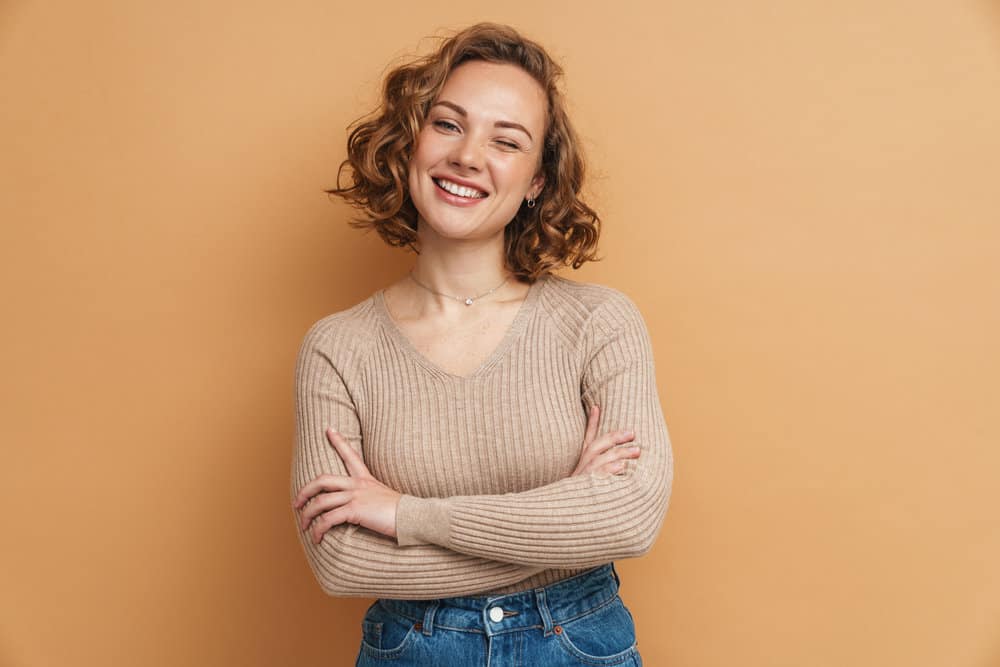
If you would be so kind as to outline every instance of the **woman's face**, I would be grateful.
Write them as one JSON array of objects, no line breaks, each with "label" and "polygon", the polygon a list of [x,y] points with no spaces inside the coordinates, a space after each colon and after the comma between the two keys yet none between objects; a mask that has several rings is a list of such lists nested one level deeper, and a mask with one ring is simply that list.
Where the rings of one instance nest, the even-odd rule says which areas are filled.
[{"label": "woman's face", "polygon": [[537,197],[544,180],[539,172],[547,114],[547,101],[543,89],[528,73],[515,65],[470,61],[453,69],[428,113],[409,164],[408,184],[409,192],[419,214],[418,237],[433,233],[445,238],[466,239],[488,238],[499,233],[514,216],[527,196]]}]

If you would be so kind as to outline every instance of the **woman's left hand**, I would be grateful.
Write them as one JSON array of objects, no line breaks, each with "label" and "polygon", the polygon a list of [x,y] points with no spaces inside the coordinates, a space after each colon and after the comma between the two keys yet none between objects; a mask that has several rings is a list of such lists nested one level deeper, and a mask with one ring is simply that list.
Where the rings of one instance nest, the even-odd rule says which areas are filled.
[{"label": "woman's left hand", "polygon": [[371,475],[358,452],[354,450],[342,435],[331,428],[326,431],[328,439],[345,465],[348,475],[323,474],[301,488],[293,503],[295,509],[301,509],[300,527],[303,531],[311,527],[312,542],[319,544],[324,534],[333,527],[345,523],[356,524],[390,537],[396,537],[396,511],[401,494],[381,483]]}]

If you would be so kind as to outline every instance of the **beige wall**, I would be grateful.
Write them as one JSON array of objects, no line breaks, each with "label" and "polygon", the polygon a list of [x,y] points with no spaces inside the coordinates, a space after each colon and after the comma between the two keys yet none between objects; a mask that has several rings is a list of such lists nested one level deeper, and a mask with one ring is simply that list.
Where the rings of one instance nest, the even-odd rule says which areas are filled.
[{"label": "beige wall", "polygon": [[592,156],[594,200],[605,215],[604,262],[564,275],[620,287],[640,304],[653,335],[662,396],[676,451],[677,476],[671,510],[654,552],[621,565],[623,596],[637,614],[640,646],[648,666],[977,666],[1000,665],[1000,429],[997,425],[1000,321],[1000,186],[1000,10],[994,1],[737,0],[580,3],[515,0],[474,5],[431,0],[394,6],[324,2],[7,2],[0,4],[0,252],[2,456],[0,471],[0,664],[7,666],[347,665],[352,663],[365,601],[326,598],[311,578],[287,508],[294,354],[309,323],[358,301],[407,269],[409,258],[345,227],[346,209],[323,196],[343,155],[346,123],[367,109],[384,66],[436,30],[488,19],[511,22],[549,46],[566,66],[573,111]]}]

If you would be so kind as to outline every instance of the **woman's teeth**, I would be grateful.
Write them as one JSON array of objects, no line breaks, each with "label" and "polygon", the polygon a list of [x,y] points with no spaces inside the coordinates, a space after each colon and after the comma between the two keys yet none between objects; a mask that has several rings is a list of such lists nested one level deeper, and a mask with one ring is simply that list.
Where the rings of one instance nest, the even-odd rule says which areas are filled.
[{"label": "woman's teeth", "polygon": [[444,190],[454,195],[466,198],[483,198],[487,196],[486,193],[475,189],[459,185],[443,179],[434,179],[435,183]]}]

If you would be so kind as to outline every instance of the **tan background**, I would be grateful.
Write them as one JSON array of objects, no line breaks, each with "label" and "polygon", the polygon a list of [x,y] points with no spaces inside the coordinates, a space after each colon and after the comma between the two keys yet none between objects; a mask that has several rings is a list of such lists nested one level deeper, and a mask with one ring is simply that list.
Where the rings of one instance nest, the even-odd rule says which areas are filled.
[{"label": "tan background", "polygon": [[664,406],[677,454],[673,503],[656,549],[644,559],[620,563],[624,597],[635,613],[647,666],[1000,666],[1000,429],[997,425],[1000,321],[1000,206],[1000,7],[970,0],[827,0],[612,2],[583,7],[574,2],[451,3],[215,2],[7,2],[0,3],[0,252],[2,456],[0,482],[0,664],[9,667],[352,665],[365,601],[326,598],[312,579],[293,532],[287,497],[294,355],[309,323],[359,301],[409,267],[409,256],[346,227],[347,209],[323,196],[343,155],[346,124],[369,107],[385,64],[420,47],[420,37],[485,19],[508,21],[546,44],[566,67],[572,110],[593,160],[593,199],[605,216],[604,261],[564,276],[616,286],[636,299],[652,332]]}]

